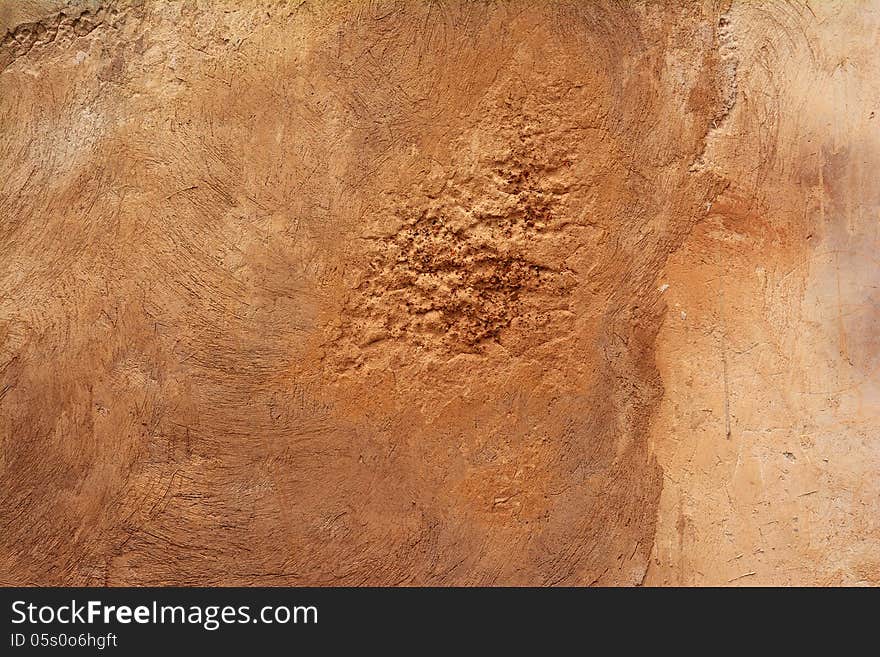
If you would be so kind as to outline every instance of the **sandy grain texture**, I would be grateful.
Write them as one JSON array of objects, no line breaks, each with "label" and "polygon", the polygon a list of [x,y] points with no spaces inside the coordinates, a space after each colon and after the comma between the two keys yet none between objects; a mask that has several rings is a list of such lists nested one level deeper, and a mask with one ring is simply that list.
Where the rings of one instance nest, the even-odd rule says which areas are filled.
[{"label": "sandy grain texture", "polygon": [[874,55],[880,21],[877,3],[551,1],[275,2],[1,1],[0,14],[0,584],[245,585],[878,583],[879,567],[877,261],[878,70]]}]

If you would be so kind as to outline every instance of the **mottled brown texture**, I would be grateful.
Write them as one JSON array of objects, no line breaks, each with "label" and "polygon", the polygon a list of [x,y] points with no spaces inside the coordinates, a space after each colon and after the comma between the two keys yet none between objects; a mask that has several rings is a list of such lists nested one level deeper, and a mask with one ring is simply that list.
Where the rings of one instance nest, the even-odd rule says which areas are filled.
[{"label": "mottled brown texture", "polygon": [[880,167],[880,69],[875,48],[880,39],[880,4],[874,0],[855,2],[776,2],[735,2],[727,16],[737,61],[737,101],[728,121],[713,135],[706,159],[730,184],[669,262],[662,277],[669,311],[657,342],[657,359],[665,391],[652,430],[652,443],[665,475],[648,584],[721,585],[880,585],[880,324],[878,320],[880,193],[876,173]]},{"label": "mottled brown texture", "polygon": [[[671,502],[659,462],[677,479],[675,453],[663,439],[681,432],[664,405],[689,402],[666,358],[688,341],[670,332],[666,273],[702,276],[715,222],[779,238],[772,249],[780,263],[799,257],[789,241],[802,225],[762,220],[746,199],[765,198],[795,218],[801,207],[764,151],[782,120],[749,110],[757,48],[743,57],[738,31],[761,30],[761,17],[725,2],[367,2],[147,2],[36,3],[25,15],[0,14],[0,256],[0,578],[4,584],[192,585],[619,584],[708,582],[681,575],[711,542],[665,556]],[[682,356],[699,368],[715,345]],[[753,160],[769,172],[750,189]],[[738,152],[731,136],[758,154]],[[712,262],[739,262],[739,251]]]}]

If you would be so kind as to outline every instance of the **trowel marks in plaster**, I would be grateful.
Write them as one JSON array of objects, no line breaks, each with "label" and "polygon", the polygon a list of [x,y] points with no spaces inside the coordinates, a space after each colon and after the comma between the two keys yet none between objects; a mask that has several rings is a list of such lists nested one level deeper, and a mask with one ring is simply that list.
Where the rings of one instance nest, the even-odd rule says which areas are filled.
[{"label": "trowel marks in plaster", "polygon": [[0,215],[3,247],[0,369],[2,458],[0,559],[9,584],[637,584],[644,578],[654,539],[662,478],[648,432],[663,392],[655,362],[655,339],[667,312],[659,282],[665,265],[730,182],[711,154],[740,102],[737,26],[725,3],[514,2],[253,4],[223,3],[198,11],[188,3],[94,3],[60,15],[55,4],[7,31],[2,48]]}]

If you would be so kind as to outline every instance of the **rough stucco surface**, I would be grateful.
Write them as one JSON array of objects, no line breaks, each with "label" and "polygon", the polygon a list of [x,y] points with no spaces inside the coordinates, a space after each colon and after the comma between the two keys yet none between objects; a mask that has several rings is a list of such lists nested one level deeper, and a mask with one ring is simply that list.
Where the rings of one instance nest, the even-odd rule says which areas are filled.
[{"label": "rough stucco surface", "polygon": [[667,264],[662,277],[668,311],[656,344],[657,363],[666,389],[652,428],[652,448],[665,474],[648,584],[880,585],[880,420],[880,184],[880,66],[875,51],[880,39],[880,2],[734,3],[729,18],[738,56],[738,99],[727,126],[712,142],[712,160],[730,184]]},{"label": "rough stucco surface", "polygon": [[229,584],[876,584],[880,578],[878,257],[880,74],[874,53],[880,32],[880,9],[875,2],[351,2],[4,2],[0,6],[0,584]]}]

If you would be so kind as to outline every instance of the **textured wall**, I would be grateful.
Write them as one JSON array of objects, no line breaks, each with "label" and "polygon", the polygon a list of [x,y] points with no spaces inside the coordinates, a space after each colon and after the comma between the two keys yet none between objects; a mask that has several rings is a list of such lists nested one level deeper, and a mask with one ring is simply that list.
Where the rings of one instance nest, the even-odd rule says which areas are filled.
[{"label": "textured wall", "polygon": [[880,5],[876,2],[734,3],[729,18],[738,60],[738,98],[729,122],[715,136],[709,152],[713,165],[731,183],[668,264],[663,278],[669,310],[656,347],[666,393],[652,431],[655,451],[666,474],[649,584],[784,584],[847,585],[880,583],[880,299],[879,255],[880,190],[876,174],[880,164],[880,71],[875,48],[880,39]]},{"label": "textured wall", "polygon": [[875,583],[880,574],[877,346],[877,127],[877,4],[613,2],[93,2],[0,2],[0,296],[0,577],[5,584],[568,584]]}]

